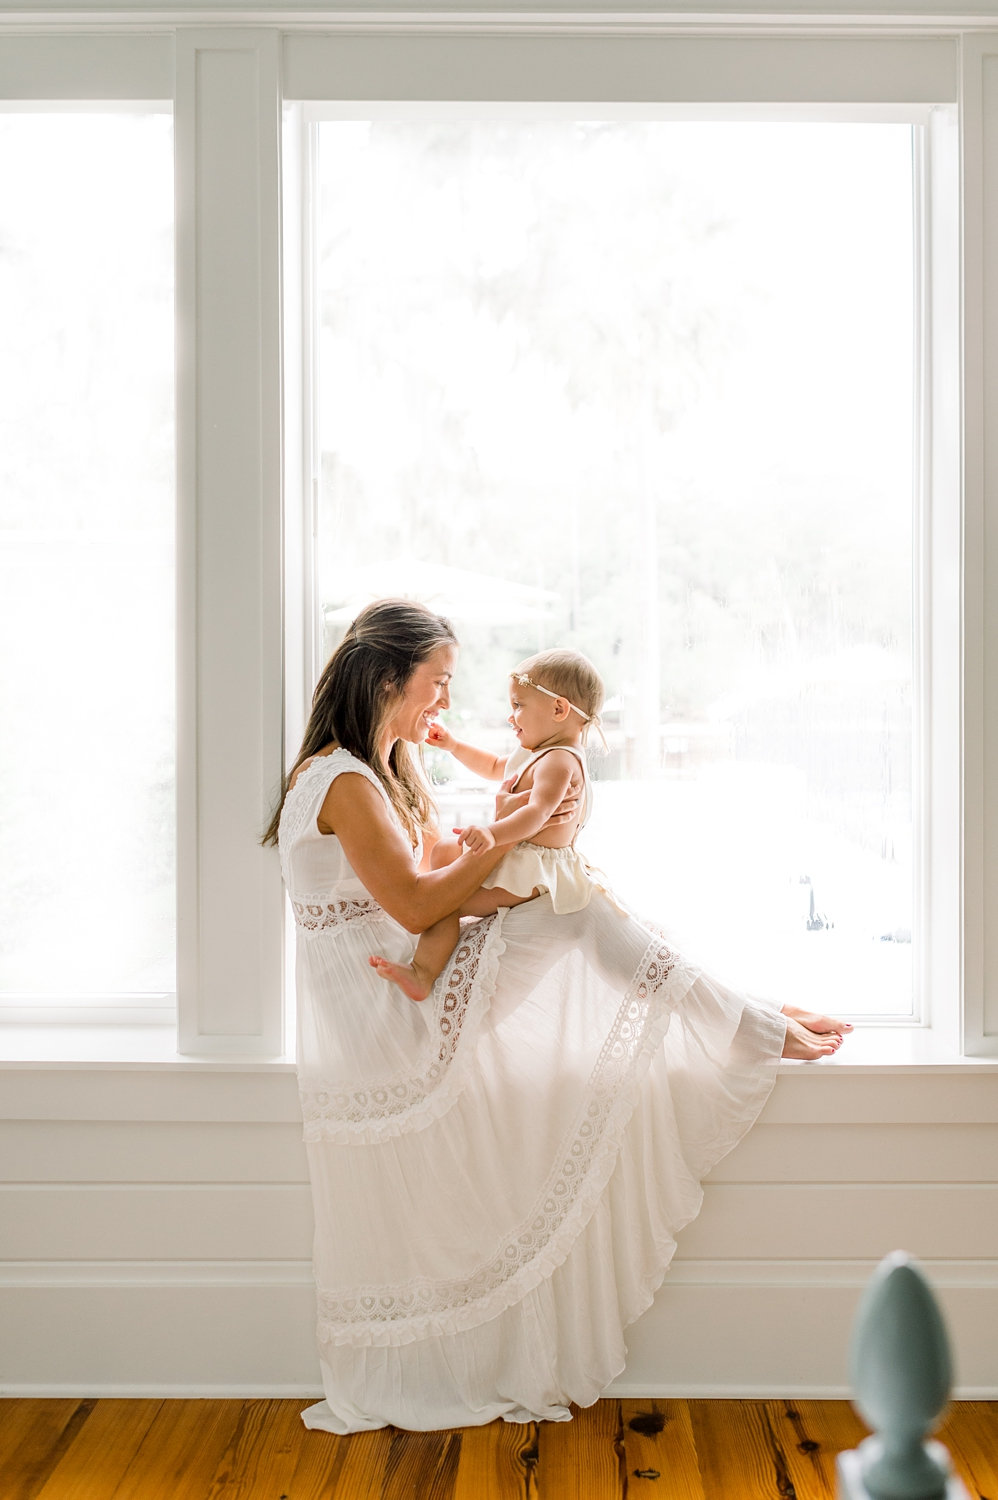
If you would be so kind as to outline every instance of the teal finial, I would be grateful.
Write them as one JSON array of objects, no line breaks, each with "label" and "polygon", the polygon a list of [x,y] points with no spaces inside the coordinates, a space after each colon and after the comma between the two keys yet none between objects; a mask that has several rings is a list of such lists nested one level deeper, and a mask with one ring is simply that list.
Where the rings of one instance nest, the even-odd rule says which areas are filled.
[{"label": "teal finial", "polygon": [[852,1346],[851,1375],[856,1407],[875,1433],[853,1454],[842,1455],[839,1467],[842,1494],[875,1500],[951,1500],[966,1493],[953,1478],[948,1455],[940,1443],[924,1441],[937,1424],[950,1394],[952,1371],[948,1340],[936,1299],[924,1275],[907,1253],[896,1251],[885,1258],[866,1287],[857,1313]]}]

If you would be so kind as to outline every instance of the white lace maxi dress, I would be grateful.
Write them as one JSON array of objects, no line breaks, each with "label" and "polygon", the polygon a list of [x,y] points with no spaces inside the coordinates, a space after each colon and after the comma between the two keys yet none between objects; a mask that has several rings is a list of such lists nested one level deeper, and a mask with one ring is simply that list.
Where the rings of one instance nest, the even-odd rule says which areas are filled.
[{"label": "white lace maxi dress", "polygon": [[315,1214],[314,1260],[324,1401],[305,1412],[306,1424],[344,1434],[385,1425],[428,1430],[506,1420],[566,1419],[570,1402],[588,1405],[625,1366],[624,1328],[647,1307],[673,1256],[676,1232],[695,1217],[701,1204],[700,1179],[752,1126],[773,1085],[786,1022],[685,966],[662,939],[597,889],[583,911],[555,916],[547,896],[466,926],[450,963],[427,1001],[415,1005],[368,967],[372,952],[407,962],[415,941],[368,896],[334,837],[319,834],[315,820],[332,779],[347,772],[378,780],[363,763],[341,750],[312,762],[290,791],[280,825],[282,864],[297,923],[300,1087]]}]

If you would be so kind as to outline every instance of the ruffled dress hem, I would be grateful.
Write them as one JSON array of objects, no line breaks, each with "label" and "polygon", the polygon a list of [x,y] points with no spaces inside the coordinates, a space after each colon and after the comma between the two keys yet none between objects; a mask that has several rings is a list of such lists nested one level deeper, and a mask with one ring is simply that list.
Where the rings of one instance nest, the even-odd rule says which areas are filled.
[{"label": "ruffled dress hem", "polygon": [[703,1176],[740,1140],[762,1110],[776,1079],[786,1019],[733,993],[676,957],[663,937],[626,910],[590,876],[586,906],[558,915],[548,894],[464,927],[452,960],[428,1001],[416,1006],[370,969],[371,953],[409,962],[414,939],[372,902],[332,837],[319,834],[315,818],[331,779],[345,771],[375,779],[371,770],[339,750],[301,775],[285,805],[280,851],[298,930],[300,1086],[314,1207],[319,1352],[326,1398],[302,1414],[306,1425],[344,1434],[386,1426],[429,1431],[508,1420],[565,1420],[571,1404],[590,1405],[626,1365],[623,1330],[647,1309],[664,1279],[680,1231],[700,1211]]}]

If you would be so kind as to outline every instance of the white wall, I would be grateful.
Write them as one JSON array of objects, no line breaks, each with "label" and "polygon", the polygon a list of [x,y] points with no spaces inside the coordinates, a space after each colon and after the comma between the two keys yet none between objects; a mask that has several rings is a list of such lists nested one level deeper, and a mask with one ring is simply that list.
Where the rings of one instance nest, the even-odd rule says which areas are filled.
[{"label": "white wall", "polygon": [[[242,29],[203,28],[192,10],[143,28],[140,5],[116,4],[80,34],[0,4],[0,91],[21,99],[68,91],[85,75],[94,97],[177,94],[180,228],[182,549],[199,564],[185,653],[192,673],[182,732],[201,747],[187,762],[183,856],[190,878],[182,966],[185,1043],[204,1056],[242,1037],[245,1051],[273,1051],[273,1016],[265,1006],[280,960],[271,940],[256,941],[279,909],[272,865],[260,865],[251,837],[280,749],[279,573],[268,572],[279,520],[278,111],[282,76],[322,91],[331,73],[356,79],[370,40],[339,41],[335,15],[288,28],[229,8]],[[0,1390],[6,1393],[299,1393],[316,1389],[309,1262],[309,1202],[293,1075],[285,1064],[175,1061],[161,1065],[14,1065],[0,1070]],[[684,1234],[678,1259],[653,1307],[635,1328],[621,1391],[693,1394],[837,1394],[846,1390],[845,1345],[858,1290],[884,1252],[902,1246],[925,1260],[950,1318],[961,1392],[998,1396],[993,1330],[998,1324],[998,1079],[994,1063],[852,1064],[786,1069],[758,1128],[712,1176],[702,1217]],[[998,756],[988,753],[998,724],[998,683],[988,669],[998,630],[998,525],[986,523],[998,501],[998,20],[963,30],[936,4],[923,25],[885,23],[869,36],[856,24],[821,42],[805,33],[772,41],[756,26],[748,50],[722,37],[729,87],[744,85],[748,57],[760,99],[801,74],[803,57],[831,60],[837,98],[850,81],[860,99],[883,95],[885,34],[902,42],[889,76],[916,102],[936,98],[943,77],[964,107],[965,479],[967,538],[964,740],[967,819],[963,854],[965,1008],[985,1041],[998,1033],[998,958],[989,935],[998,916]],[[591,36],[571,53],[579,72],[569,92],[649,88],[665,75],[708,89],[721,54],[658,30],[636,76],[615,43],[604,52]],[[469,51],[489,68],[485,39],[433,41],[409,14],[377,65],[389,60],[398,89],[420,90],[428,76],[464,79]],[[253,941],[238,984],[229,977],[224,915],[235,904],[214,873],[220,849],[245,880],[237,903]],[[199,296],[226,263],[226,235],[252,249],[240,262],[241,343],[233,344],[222,303],[205,308]],[[265,690],[249,703],[227,675],[226,620],[250,612],[260,653],[239,668]],[[227,182],[225,150],[242,153],[253,140],[259,172],[213,204],[210,184]],[[226,516],[241,518],[244,555],[235,573],[219,541]],[[508,93],[520,67],[504,45],[495,89]],[[234,776],[229,726],[243,713],[241,766]],[[246,596],[243,581],[258,565],[269,581],[260,596]],[[239,109],[239,131],[210,135],[231,106]],[[198,806],[213,808],[217,826],[195,820]]]},{"label": "white wall", "polygon": [[[294,1080],[290,1072],[179,1072],[166,1069],[23,1069],[6,1074],[0,1131],[3,1213],[0,1229],[0,1393],[307,1394],[316,1388],[309,1267],[311,1216]],[[780,1079],[760,1124],[711,1176],[701,1217],[681,1236],[678,1256],[653,1306],[632,1330],[630,1366],[614,1388],[627,1394],[843,1395],[847,1387],[846,1346],[859,1290],[881,1255],[900,1245],[922,1258],[939,1292],[956,1348],[959,1389],[965,1394],[998,1396],[994,1330],[998,1323],[998,1090],[991,1074],[900,1070],[889,1073],[791,1067]]]}]

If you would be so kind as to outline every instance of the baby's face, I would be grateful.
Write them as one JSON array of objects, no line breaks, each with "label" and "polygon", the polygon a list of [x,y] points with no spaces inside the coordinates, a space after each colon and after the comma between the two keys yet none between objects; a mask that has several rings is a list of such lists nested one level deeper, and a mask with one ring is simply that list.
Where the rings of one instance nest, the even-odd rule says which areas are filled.
[{"label": "baby's face", "polygon": [[521,746],[532,750],[556,734],[560,725],[556,715],[556,700],[529,686],[524,686],[514,682],[510,689],[510,700],[511,710],[509,721]]}]

